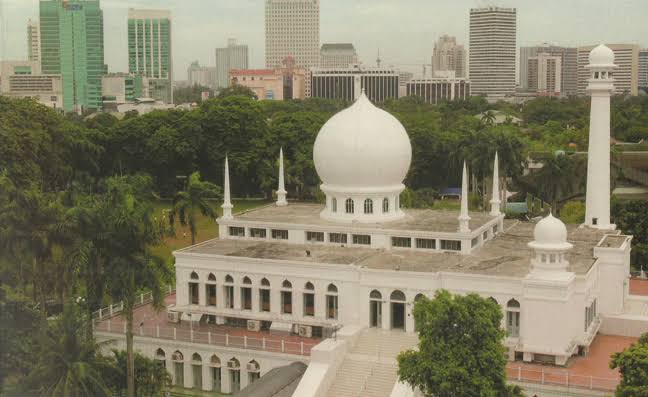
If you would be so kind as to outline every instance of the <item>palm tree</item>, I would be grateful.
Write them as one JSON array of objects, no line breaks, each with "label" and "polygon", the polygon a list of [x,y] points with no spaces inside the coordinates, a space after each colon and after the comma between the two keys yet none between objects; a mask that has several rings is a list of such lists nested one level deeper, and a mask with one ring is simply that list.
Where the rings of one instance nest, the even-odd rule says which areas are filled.
[{"label": "palm tree", "polygon": [[496,117],[496,113],[492,110],[488,110],[482,114],[481,121],[484,125],[491,126],[495,123]]},{"label": "palm tree", "polygon": [[221,197],[221,188],[207,181],[201,181],[199,172],[195,172],[189,177],[185,191],[178,192],[174,198],[173,205],[169,219],[170,224],[174,226],[176,214],[183,226],[189,225],[193,246],[196,242],[197,228],[197,213],[215,220],[217,215],[216,212],[207,199],[216,199]]},{"label": "palm tree", "polygon": [[38,353],[38,361],[28,376],[26,384],[28,388],[42,396],[59,397],[104,396],[108,397],[112,395],[104,380],[104,373],[113,370],[108,361],[99,354],[99,347],[86,331],[89,323],[74,304],[67,304],[61,318],[53,323],[43,334],[39,344]]}]

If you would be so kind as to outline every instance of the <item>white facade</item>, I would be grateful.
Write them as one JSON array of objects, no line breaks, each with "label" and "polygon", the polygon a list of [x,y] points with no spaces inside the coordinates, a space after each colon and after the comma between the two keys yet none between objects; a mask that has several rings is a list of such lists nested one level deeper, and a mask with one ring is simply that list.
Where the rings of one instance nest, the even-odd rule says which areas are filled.
[{"label": "white facade", "polygon": [[40,54],[41,50],[40,39],[40,31],[38,22],[34,22],[30,19],[27,26],[27,49],[28,53],[27,60],[37,62],[40,64],[41,55]]},{"label": "white facade", "polygon": [[320,52],[320,61],[319,66],[323,68],[346,68],[358,63],[358,56],[352,43],[326,43],[322,45]]},{"label": "white facade", "polygon": [[415,95],[423,98],[426,102],[435,104],[442,101],[465,100],[470,97],[470,81],[462,78],[447,77],[449,78],[435,77],[434,78],[412,79],[406,82],[404,96]]},{"label": "white facade", "polygon": [[469,57],[469,77],[472,83],[472,94],[498,97],[514,95],[515,90],[516,58],[516,8],[509,8],[489,7],[470,10]]},{"label": "white facade", "polygon": [[463,45],[458,45],[454,36],[443,35],[435,42],[432,59],[432,68],[433,72],[454,71],[456,77],[466,78],[466,53]]},{"label": "white facade", "polygon": [[238,69],[248,69],[248,58],[249,54],[248,45],[238,44],[236,40],[237,39],[229,38],[227,47],[217,48],[215,54],[216,58],[216,79],[215,83],[217,88],[225,88],[229,86],[229,74],[231,70]]},{"label": "white facade", "polygon": [[537,56],[530,57],[528,61],[528,81],[526,85],[530,90],[534,91],[540,95],[547,96],[558,96],[561,94],[562,78],[562,58],[559,56],[552,56],[547,53],[538,53]]},{"label": "white facade", "polygon": [[641,49],[639,53],[639,69],[638,82],[639,88],[644,90],[648,94],[648,48],[644,49]]},{"label": "white facade", "polygon": [[27,97],[36,99],[40,103],[46,106],[56,109],[62,109],[63,105],[63,96],[62,75],[45,75],[41,74],[40,62],[36,61],[0,61],[0,95],[19,98],[23,98]]},{"label": "white facade", "polygon": [[[607,47],[613,51],[615,64],[619,67],[614,72],[614,95],[638,95],[639,46],[635,44],[607,44]],[[588,94],[587,89],[591,75],[591,71],[586,67],[589,63],[589,55],[595,45],[578,47],[578,95],[583,96]]]},{"label": "white facade", "polygon": [[283,60],[289,56],[295,57],[296,67],[309,68],[318,66],[320,58],[320,17],[319,0],[265,0],[265,50],[266,68],[280,68]]}]

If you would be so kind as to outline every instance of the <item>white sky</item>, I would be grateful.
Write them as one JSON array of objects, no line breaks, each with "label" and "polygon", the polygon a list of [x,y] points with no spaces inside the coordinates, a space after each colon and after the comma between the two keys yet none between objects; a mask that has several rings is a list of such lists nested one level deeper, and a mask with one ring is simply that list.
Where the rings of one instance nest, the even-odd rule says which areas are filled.
[{"label": "white sky", "polygon": [[[378,48],[385,65],[394,65],[417,72],[422,68],[408,64],[429,63],[434,41],[442,34],[455,35],[467,48],[469,8],[493,5],[518,8],[518,46],[533,45],[545,42],[573,46],[600,43],[635,43],[648,47],[648,0],[502,0],[498,1],[472,0],[321,0],[321,42],[353,42],[363,63],[374,64]],[[214,48],[225,45],[228,37],[235,37],[250,48],[250,67],[264,67],[264,0],[101,0],[104,13],[105,59],[111,71],[127,71],[127,37],[126,24],[128,8],[164,8],[173,11],[173,40],[174,80],[186,80],[186,70],[192,60],[197,60],[204,65],[214,64]],[[0,0],[0,59],[22,59],[26,57],[26,23],[29,18],[38,19],[38,0]]]}]

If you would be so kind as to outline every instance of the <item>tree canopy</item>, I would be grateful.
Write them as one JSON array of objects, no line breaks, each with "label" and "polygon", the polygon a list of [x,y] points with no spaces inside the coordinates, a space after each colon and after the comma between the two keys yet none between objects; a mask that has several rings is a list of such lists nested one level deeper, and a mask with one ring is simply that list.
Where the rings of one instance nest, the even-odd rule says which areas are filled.
[{"label": "tree canopy", "polygon": [[620,397],[648,397],[648,332],[642,335],[638,341],[627,348],[622,352],[613,354],[610,364],[610,368],[614,369],[618,368],[621,374],[622,379],[615,392],[615,396]]}]

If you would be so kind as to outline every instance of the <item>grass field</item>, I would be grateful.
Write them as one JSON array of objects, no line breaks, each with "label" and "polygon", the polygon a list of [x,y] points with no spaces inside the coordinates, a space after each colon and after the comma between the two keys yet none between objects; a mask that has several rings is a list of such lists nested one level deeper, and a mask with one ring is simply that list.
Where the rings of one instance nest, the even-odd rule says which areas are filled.
[{"label": "grass field", "polygon": [[[176,218],[175,227],[175,236],[165,238],[164,242],[153,249],[154,253],[166,260],[172,261],[172,251],[191,245],[191,234],[188,226],[182,226]],[[198,219],[198,230],[196,238],[197,243],[218,237],[218,228],[215,221],[199,214]],[[250,209],[270,203],[262,200],[233,200],[233,210],[235,214]],[[168,220],[168,214],[172,205],[171,201],[158,201],[155,205],[155,216],[159,219]],[[221,202],[214,202],[213,206],[216,210],[219,217],[222,213]]]}]

